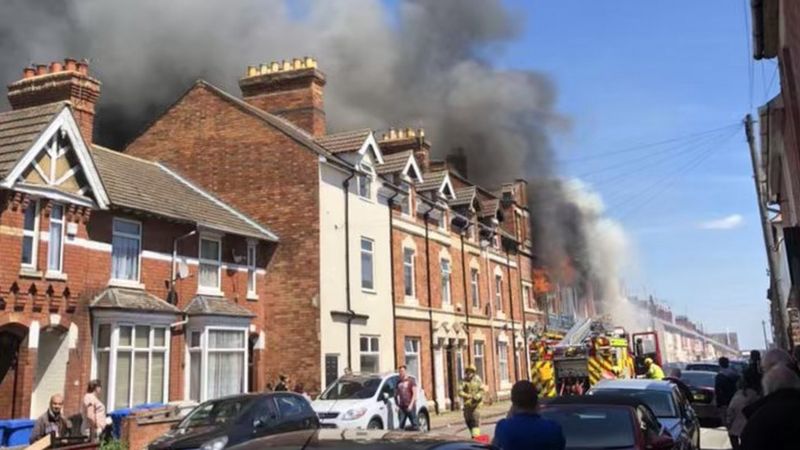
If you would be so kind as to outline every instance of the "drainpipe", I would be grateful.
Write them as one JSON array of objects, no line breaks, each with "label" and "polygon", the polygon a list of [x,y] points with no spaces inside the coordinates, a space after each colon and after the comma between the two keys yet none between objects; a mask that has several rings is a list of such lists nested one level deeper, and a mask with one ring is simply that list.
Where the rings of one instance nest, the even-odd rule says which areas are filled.
[{"label": "drainpipe", "polygon": [[348,314],[347,323],[347,353],[348,369],[352,370],[352,322],[354,318],[354,313],[351,308],[351,293],[350,270],[349,230],[349,188],[350,182],[355,176],[355,172],[351,172],[349,176],[344,180],[342,184],[344,192],[344,213],[345,235],[345,267],[346,289],[346,306]]},{"label": "drainpipe", "polygon": [[389,230],[390,258],[390,273],[391,293],[392,319],[392,324],[394,361],[395,367],[400,367],[398,347],[396,308],[395,293],[396,295],[394,267],[395,269],[394,258],[393,233],[393,212],[394,200],[401,192],[396,191],[392,196],[388,198]]},{"label": "drainpipe", "polygon": [[[523,302],[522,307],[522,320],[524,344],[523,350],[525,355],[525,378],[530,381],[530,371],[531,366],[528,336],[528,333],[525,310],[526,306]],[[517,261],[519,277],[520,290],[521,296],[524,289],[522,278],[521,252],[517,252]],[[529,302],[533,295],[533,289],[529,294]],[[525,299],[521,297],[521,302]]]},{"label": "drainpipe", "polygon": [[498,347],[496,340],[495,323],[494,324],[495,312],[495,300],[493,294],[493,286],[494,278],[493,273],[490,273],[489,254],[489,250],[488,249],[492,242],[489,242],[486,247],[482,248],[482,256],[484,259],[486,269],[487,287],[489,310],[489,316],[491,335],[491,343],[492,353],[494,356],[494,363],[492,366],[495,383],[495,401],[498,397],[497,392],[500,388],[500,384],[498,368],[499,364],[498,351],[497,353]]},{"label": "drainpipe", "polygon": [[431,365],[432,394],[434,399],[435,411],[437,415],[440,414],[440,406],[437,397],[437,390],[435,374],[436,360],[434,346],[433,310],[431,293],[432,289],[431,284],[431,279],[429,251],[429,219],[431,211],[435,210],[435,205],[431,205],[429,209],[425,212],[423,216],[425,227],[425,243],[426,265],[427,287],[427,294],[429,314],[429,335],[430,339]]},{"label": "drainpipe", "polygon": [[464,299],[465,316],[467,332],[467,361],[472,365],[472,348],[470,340],[471,331],[470,330],[470,317],[471,299],[468,298],[468,288],[467,284],[466,259],[464,237],[468,229],[472,226],[472,222],[467,222],[467,226],[462,229],[460,235],[461,258],[462,262],[462,276]]},{"label": "drainpipe", "polygon": [[506,254],[506,258],[508,281],[508,287],[510,307],[510,311],[512,335],[512,345],[514,357],[514,369],[515,381],[519,381],[518,355],[515,334],[515,327],[514,308],[513,301],[512,280],[512,276],[510,268],[510,256],[508,246],[505,250]]}]

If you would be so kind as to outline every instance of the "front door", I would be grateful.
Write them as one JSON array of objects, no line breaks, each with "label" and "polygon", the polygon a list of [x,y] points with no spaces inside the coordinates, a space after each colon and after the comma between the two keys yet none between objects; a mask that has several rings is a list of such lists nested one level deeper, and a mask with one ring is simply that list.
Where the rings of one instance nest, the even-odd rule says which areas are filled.
[{"label": "front door", "polygon": [[61,328],[49,327],[40,331],[37,355],[37,362],[35,373],[30,415],[32,417],[38,417],[46,411],[49,405],[49,399],[54,394],[63,394],[66,381],[66,370],[69,354],[67,332]]},{"label": "front door", "polygon": [[10,419],[15,417],[19,417],[22,398],[18,387],[22,381],[18,372],[18,364],[20,349],[20,345],[23,339],[20,335],[8,329],[0,330],[0,348],[4,350],[0,352],[0,387],[7,392],[11,391],[11,401],[7,404],[4,403],[0,409],[0,419]]}]

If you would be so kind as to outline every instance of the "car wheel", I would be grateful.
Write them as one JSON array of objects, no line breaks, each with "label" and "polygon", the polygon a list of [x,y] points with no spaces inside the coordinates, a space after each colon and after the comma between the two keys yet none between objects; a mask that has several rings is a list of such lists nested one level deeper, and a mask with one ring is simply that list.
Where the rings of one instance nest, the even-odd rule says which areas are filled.
[{"label": "car wheel", "polygon": [[419,429],[419,431],[426,432],[430,431],[430,419],[428,414],[427,411],[420,411],[418,419]]},{"label": "car wheel", "polygon": [[367,429],[383,429],[383,426],[381,420],[377,418],[373,418],[367,425]]}]

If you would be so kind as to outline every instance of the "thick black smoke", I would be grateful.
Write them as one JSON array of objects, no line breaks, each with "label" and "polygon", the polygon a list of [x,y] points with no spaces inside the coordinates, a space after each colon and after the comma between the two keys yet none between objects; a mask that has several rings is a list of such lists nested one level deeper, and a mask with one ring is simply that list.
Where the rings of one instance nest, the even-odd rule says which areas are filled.
[{"label": "thick black smoke", "polygon": [[500,0],[403,0],[395,5],[374,0],[284,2],[255,0],[198,1],[192,0],[93,0],[67,1],[4,0],[0,10],[0,77],[8,83],[19,78],[22,66],[70,57],[90,59],[92,73],[103,82],[97,125],[97,141],[114,148],[122,148],[144,125],[179,96],[196,78],[204,78],[238,94],[237,82],[247,65],[306,55],[315,56],[328,76],[326,104],[330,128],[409,126],[424,126],[439,157],[458,146],[466,150],[472,180],[491,187],[520,177],[530,180],[529,194],[540,256],[547,262],[570,256],[586,278],[591,270],[587,236],[594,218],[575,203],[554,173],[553,152],[547,136],[567,129],[568,121],[555,110],[556,90],[547,76],[532,71],[498,70],[487,62],[523,29],[520,13],[507,9]]}]

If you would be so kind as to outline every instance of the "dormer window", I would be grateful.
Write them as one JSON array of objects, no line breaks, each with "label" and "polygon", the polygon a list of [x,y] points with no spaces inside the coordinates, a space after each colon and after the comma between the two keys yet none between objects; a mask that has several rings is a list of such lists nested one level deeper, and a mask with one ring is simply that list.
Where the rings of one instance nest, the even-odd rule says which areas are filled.
[{"label": "dormer window", "polygon": [[372,184],[372,180],[371,175],[373,172],[372,167],[367,164],[361,164],[361,170],[368,174],[359,174],[357,177],[357,190],[359,197],[367,199],[371,199]]}]

